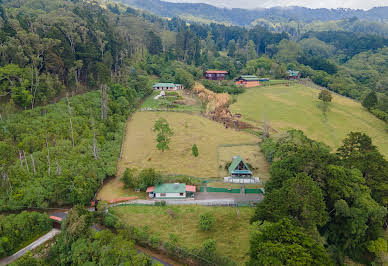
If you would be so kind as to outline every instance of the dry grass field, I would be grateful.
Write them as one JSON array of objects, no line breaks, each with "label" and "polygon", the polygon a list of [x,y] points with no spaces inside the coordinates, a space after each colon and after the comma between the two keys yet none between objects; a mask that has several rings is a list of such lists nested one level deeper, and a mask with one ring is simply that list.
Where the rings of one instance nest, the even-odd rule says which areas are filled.
[{"label": "dry grass field", "polygon": [[[238,132],[231,129],[226,129],[220,124],[199,116],[182,113],[166,112],[137,112],[127,124],[126,135],[124,142],[122,158],[119,162],[118,172],[118,176],[122,175],[126,168],[135,168],[139,169],[150,168],[154,168],[164,174],[179,174],[204,178],[218,177],[217,147],[220,145],[231,144],[254,144],[260,140],[256,137],[244,132]],[[156,133],[152,130],[155,121],[161,117],[165,118],[175,133],[171,138],[170,149],[163,152],[156,149]],[[193,144],[197,144],[199,151],[199,157],[193,157],[191,149]],[[257,151],[257,146],[251,146],[255,153]],[[244,157],[244,153],[239,152],[240,155]],[[230,153],[230,161],[233,155]]]},{"label": "dry grass field", "polygon": [[[152,233],[158,235],[162,241],[168,240],[170,234],[175,234],[178,239],[178,245],[190,248],[200,247],[203,242],[210,238],[216,240],[217,244],[217,250],[221,255],[228,256],[240,265],[244,265],[249,257],[249,248],[250,226],[249,221],[254,212],[254,208],[246,207],[240,207],[238,216],[235,208],[227,207],[186,206],[170,206],[166,207],[148,206],[124,206],[114,208],[115,213],[121,218],[121,221],[129,225],[142,226],[147,225]],[[211,211],[215,218],[215,222],[212,230],[208,232],[202,232],[199,228],[199,218],[201,214]],[[173,211],[176,217],[174,219],[167,211],[168,209]]]},{"label": "dry grass field", "polygon": [[385,123],[366,111],[359,103],[347,98],[333,94],[333,100],[327,113],[327,120],[323,115],[322,109],[319,108],[320,101],[318,99],[319,90],[306,87],[302,85],[294,85],[288,87],[284,85],[273,85],[275,86],[253,88],[238,96],[237,102],[230,107],[232,113],[241,113],[243,116],[243,120],[255,123],[261,127],[263,119],[268,121],[271,126],[279,130],[286,130],[292,128],[303,130],[307,136],[315,140],[324,142],[335,149],[341,145],[344,138],[351,131],[357,131],[364,132],[372,138],[374,143],[379,149],[381,153],[388,157],[388,136]]}]

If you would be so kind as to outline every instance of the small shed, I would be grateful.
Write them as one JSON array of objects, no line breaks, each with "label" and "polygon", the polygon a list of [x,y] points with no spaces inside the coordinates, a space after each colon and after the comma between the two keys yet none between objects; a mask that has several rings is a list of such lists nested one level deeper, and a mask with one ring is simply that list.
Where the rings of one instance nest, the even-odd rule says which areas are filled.
[{"label": "small shed", "polygon": [[300,71],[287,70],[289,71],[287,71],[288,79],[291,80],[296,80],[300,79],[301,75]]},{"label": "small shed", "polygon": [[205,72],[205,75],[206,79],[211,80],[224,80],[228,72],[223,70],[209,70]]},{"label": "small shed", "polygon": [[235,80],[235,84],[238,86],[242,86],[247,88],[250,87],[255,87],[260,86],[259,78],[257,76],[253,75],[243,75],[241,76]]},{"label": "small shed", "polygon": [[234,157],[232,162],[228,169],[229,172],[231,177],[248,178],[252,178],[252,173],[249,168],[240,155],[239,155],[235,157]]},{"label": "small shed", "polygon": [[146,192],[149,193],[149,197],[151,198],[160,199],[183,199],[187,197],[194,196],[194,195],[196,191],[196,187],[194,186],[187,185],[183,183],[164,183],[166,184],[161,184],[147,188]]},{"label": "small shed", "polygon": [[154,90],[169,91],[173,91],[183,89],[183,86],[181,84],[167,83],[156,83],[153,87]]}]

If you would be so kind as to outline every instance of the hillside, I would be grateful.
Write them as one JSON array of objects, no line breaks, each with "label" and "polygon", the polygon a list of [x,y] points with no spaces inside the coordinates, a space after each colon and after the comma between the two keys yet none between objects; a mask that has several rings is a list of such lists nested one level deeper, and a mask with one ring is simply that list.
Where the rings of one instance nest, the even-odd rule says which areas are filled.
[{"label": "hillside", "polygon": [[350,99],[341,96],[335,95],[325,118],[319,106],[320,102],[318,99],[319,90],[306,87],[302,85],[287,86],[281,85],[253,88],[248,90],[237,98],[237,102],[231,106],[232,113],[241,113],[244,120],[250,121],[254,121],[260,126],[263,119],[267,120],[272,127],[278,130],[287,130],[293,128],[303,130],[307,136],[315,140],[324,142],[334,148],[338,148],[345,137],[350,131],[358,131],[363,132],[372,137],[374,144],[378,146],[380,152],[388,157],[388,141],[385,130],[386,126],[384,122],[378,119],[364,109],[361,104]]},{"label": "hillside", "polygon": [[302,7],[288,7],[286,8],[276,7],[265,9],[259,9],[251,10],[235,8],[231,9],[221,8],[206,4],[186,3],[174,3],[157,0],[114,0],[119,2],[143,9],[155,14],[166,17],[180,17],[190,15],[194,17],[221,22],[229,22],[235,25],[245,26],[250,24],[256,19],[261,18],[279,21],[297,20],[305,22],[310,22],[316,20],[326,21],[333,20],[337,20],[354,17],[361,18],[373,21],[388,19],[388,7],[384,7],[374,8],[369,11],[348,9],[313,9]]}]

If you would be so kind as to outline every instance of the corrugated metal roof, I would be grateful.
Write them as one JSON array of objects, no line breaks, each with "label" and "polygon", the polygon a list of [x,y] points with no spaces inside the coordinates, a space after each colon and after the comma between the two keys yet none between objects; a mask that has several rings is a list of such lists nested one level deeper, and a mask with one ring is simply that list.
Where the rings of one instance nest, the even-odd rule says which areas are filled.
[{"label": "corrugated metal roof", "polygon": [[210,70],[206,71],[206,73],[213,74],[227,74],[228,72],[227,71],[219,70]]},{"label": "corrugated metal roof", "polygon": [[150,186],[152,187],[148,187],[146,191],[148,193],[153,192],[155,188],[154,186]]},{"label": "corrugated metal roof", "polygon": [[243,75],[241,76],[237,79],[242,79],[248,81],[259,81],[259,78],[257,76],[253,75]]},{"label": "corrugated metal roof", "polygon": [[[252,174],[252,173],[249,169],[249,168],[243,160],[240,155],[239,155],[235,157],[228,169],[230,174],[231,173],[246,174]],[[241,163],[239,162],[243,162],[243,163],[247,169],[248,170],[236,170],[237,166]]]},{"label": "corrugated metal roof", "polygon": [[298,76],[300,72],[298,71],[296,71],[288,70],[287,73],[289,76],[293,76],[294,77]]},{"label": "corrugated metal roof", "polygon": [[176,87],[177,85],[178,84],[170,83],[158,83],[152,86],[155,87]]},{"label": "corrugated metal roof", "polygon": [[164,184],[160,184],[155,186],[154,193],[184,193],[186,190],[186,184],[180,183],[168,183]]},{"label": "corrugated metal roof", "polygon": [[196,192],[196,186],[186,185],[186,191],[189,192]]}]

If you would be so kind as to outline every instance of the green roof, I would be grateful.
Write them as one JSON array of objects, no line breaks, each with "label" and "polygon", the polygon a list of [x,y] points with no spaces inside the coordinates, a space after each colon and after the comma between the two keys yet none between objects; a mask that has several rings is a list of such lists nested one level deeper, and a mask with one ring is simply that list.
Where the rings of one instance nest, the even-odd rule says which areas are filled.
[{"label": "green roof", "polygon": [[299,73],[301,72],[297,71],[288,70],[287,72],[289,76],[294,76],[294,77],[299,75]]},{"label": "green roof", "polygon": [[[235,157],[232,162],[228,169],[230,174],[252,174],[252,173],[247,165],[243,160],[240,155],[239,155]],[[241,162],[244,164],[247,170],[236,170],[236,169]]]},{"label": "green roof", "polygon": [[186,184],[180,183],[167,183],[163,184],[160,184],[155,186],[154,193],[184,193],[186,190]]},{"label": "green roof", "polygon": [[152,86],[155,87],[176,87],[177,85],[178,84],[170,83],[158,83]]},{"label": "green roof", "polygon": [[249,81],[259,81],[259,78],[257,76],[253,75],[243,75],[241,76],[237,79],[241,79]]}]

